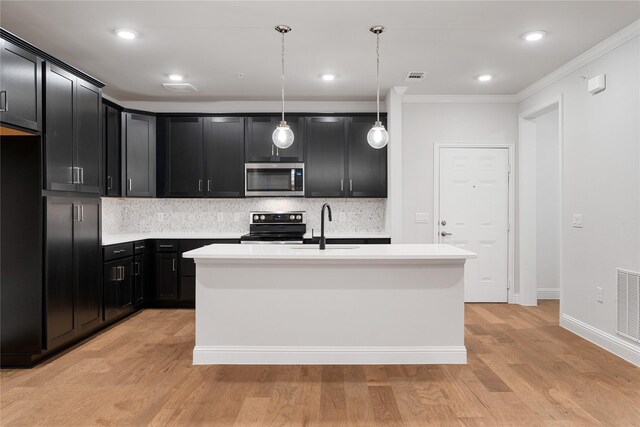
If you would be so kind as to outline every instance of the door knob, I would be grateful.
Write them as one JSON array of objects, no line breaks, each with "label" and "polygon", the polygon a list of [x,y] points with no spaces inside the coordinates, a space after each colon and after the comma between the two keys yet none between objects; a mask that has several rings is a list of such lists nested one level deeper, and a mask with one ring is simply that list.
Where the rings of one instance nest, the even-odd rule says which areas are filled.
[{"label": "door knob", "polygon": [[446,236],[452,235],[452,233],[448,233],[448,232],[443,231],[439,234],[443,237],[447,237]]},{"label": "door knob", "polygon": [[444,220],[442,220],[441,223],[442,226],[446,226],[447,222]]}]

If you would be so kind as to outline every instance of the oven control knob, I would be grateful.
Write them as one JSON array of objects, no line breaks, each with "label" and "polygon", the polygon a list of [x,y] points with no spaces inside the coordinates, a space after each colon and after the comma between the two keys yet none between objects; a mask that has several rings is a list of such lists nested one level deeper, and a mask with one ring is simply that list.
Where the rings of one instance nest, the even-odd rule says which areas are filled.
[{"label": "oven control knob", "polygon": [[254,215],[253,219],[256,221],[260,218],[259,217],[258,215]]},{"label": "oven control knob", "polygon": [[302,218],[302,216],[301,215],[297,215],[296,218],[297,220],[301,220]]},{"label": "oven control knob", "polygon": [[295,219],[295,215],[290,215],[290,219],[293,220]]},{"label": "oven control knob", "polygon": [[265,220],[265,216],[263,215],[261,215],[260,218],[260,220]]}]

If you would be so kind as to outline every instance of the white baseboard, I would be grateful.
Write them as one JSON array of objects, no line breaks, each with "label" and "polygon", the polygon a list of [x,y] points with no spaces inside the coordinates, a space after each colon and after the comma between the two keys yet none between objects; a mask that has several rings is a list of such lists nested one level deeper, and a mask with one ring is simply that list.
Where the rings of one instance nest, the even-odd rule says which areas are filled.
[{"label": "white baseboard", "polygon": [[514,293],[512,294],[511,295],[509,301],[510,304],[519,304],[520,297],[519,293]]},{"label": "white baseboard", "polygon": [[254,346],[195,346],[193,353],[193,365],[222,364],[266,364],[270,365],[293,364],[467,364],[466,346],[452,346],[438,347],[434,346],[420,347],[316,347]]},{"label": "white baseboard", "polygon": [[537,299],[550,300],[559,300],[560,298],[560,289],[558,288],[538,288],[537,291]]},{"label": "white baseboard", "polygon": [[605,332],[563,313],[560,320],[560,326],[595,344],[604,349],[622,358],[635,365],[640,367],[640,346],[627,341],[614,335]]}]

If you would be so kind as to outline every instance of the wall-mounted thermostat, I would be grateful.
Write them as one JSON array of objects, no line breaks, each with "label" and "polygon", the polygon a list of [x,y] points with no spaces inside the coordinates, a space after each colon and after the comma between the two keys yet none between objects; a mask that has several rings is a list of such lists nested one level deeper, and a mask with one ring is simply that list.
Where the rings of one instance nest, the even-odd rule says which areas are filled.
[{"label": "wall-mounted thermostat", "polygon": [[593,95],[605,90],[606,86],[606,74],[601,74],[588,80],[588,92]]}]

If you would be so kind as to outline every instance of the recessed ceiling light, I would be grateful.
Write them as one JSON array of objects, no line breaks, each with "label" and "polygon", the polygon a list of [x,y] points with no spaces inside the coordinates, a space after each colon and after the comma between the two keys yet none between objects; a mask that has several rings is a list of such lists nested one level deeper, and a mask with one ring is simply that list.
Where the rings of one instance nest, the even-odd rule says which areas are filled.
[{"label": "recessed ceiling light", "polygon": [[168,76],[170,80],[175,81],[180,81],[184,80],[185,76],[180,74],[169,74]]},{"label": "recessed ceiling light", "polygon": [[124,39],[131,40],[137,38],[139,35],[136,31],[127,29],[117,29],[116,34],[120,37]]},{"label": "recessed ceiling light", "polygon": [[336,77],[336,75],[334,74],[324,74],[321,76],[323,80],[327,81],[331,81],[335,79]]},{"label": "recessed ceiling light", "polygon": [[537,30],[539,31],[534,31],[526,33],[522,35],[522,38],[530,42],[541,40],[546,34],[546,32],[545,31]]},{"label": "recessed ceiling light", "polygon": [[486,82],[490,81],[493,77],[493,75],[489,74],[483,74],[478,76],[477,75],[477,80],[481,82]]}]

